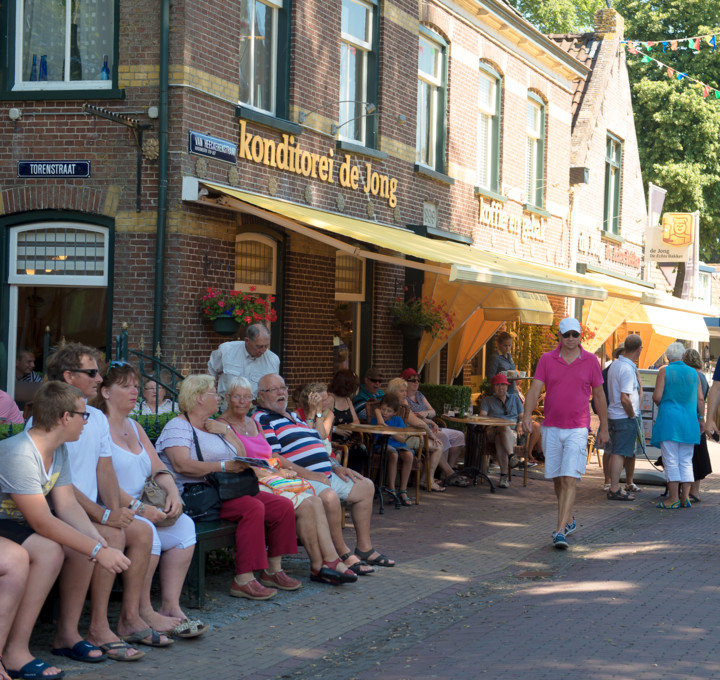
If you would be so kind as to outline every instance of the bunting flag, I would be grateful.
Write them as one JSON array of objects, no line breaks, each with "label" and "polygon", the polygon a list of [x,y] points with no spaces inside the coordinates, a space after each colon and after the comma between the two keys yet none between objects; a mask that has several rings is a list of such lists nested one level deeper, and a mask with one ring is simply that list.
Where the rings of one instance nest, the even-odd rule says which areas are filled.
[{"label": "bunting flag", "polygon": [[[652,46],[660,44],[664,53],[669,45],[670,51],[675,51],[679,49],[689,49],[696,53],[700,51],[701,44],[703,41],[712,47],[712,52],[716,50],[717,42],[716,36],[713,32],[705,35],[659,41],[655,40],[626,40],[620,41],[628,46],[628,53],[635,54],[632,50],[640,47],[648,51],[652,51]],[[679,45],[680,42],[687,43],[684,45]]]},{"label": "bunting flag", "polygon": [[632,52],[630,50],[630,42],[628,42],[628,53],[640,55],[641,59],[641,63],[648,63],[653,62],[659,69],[665,69],[668,78],[682,81],[686,79],[702,87],[702,95],[704,99],[708,98],[711,92],[714,92],[716,100],[720,99],[720,90],[709,85],[697,79],[690,76],[686,73],[677,71],[668,65],[650,56],[642,51],[637,49],[633,43]]},{"label": "bunting flag", "polygon": [[715,35],[711,35],[713,36],[707,41],[712,47],[712,51],[714,52],[716,48],[716,39]]}]

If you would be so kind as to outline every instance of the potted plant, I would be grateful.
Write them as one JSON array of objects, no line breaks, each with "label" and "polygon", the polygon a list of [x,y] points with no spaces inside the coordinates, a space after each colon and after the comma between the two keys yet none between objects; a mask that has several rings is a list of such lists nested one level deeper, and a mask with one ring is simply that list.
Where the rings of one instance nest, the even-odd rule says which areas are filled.
[{"label": "potted plant", "polygon": [[257,295],[255,287],[251,286],[248,293],[236,290],[224,294],[221,290],[210,287],[202,297],[201,306],[201,312],[204,317],[213,322],[213,328],[217,333],[233,335],[237,330],[239,326],[260,322],[274,322],[277,318],[276,312],[272,307],[275,297],[270,295],[265,298]]},{"label": "potted plant", "polygon": [[438,303],[430,298],[413,297],[406,300],[398,296],[393,302],[390,308],[390,312],[394,325],[398,327],[407,339],[419,339],[423,332],[431,333],[433,337],[443,334],[447,335],[454,325],[454,313],[445,309],[444,303]]}]

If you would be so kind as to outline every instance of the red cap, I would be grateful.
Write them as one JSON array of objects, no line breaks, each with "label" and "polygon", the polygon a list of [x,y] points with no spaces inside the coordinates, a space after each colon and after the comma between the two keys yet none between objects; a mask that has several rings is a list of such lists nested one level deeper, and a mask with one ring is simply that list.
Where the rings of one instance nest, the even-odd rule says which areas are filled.
[{"label": "red cap", "polygon": [[407,368],[402,371],[401,376],[402,379],[407,380],[412,377],[414,377],[418,375],[417,371],[415,369],[411,368]]},{"label": "red cap", "polygon": [[491,380],[491,385],[503,384],[508,385],[510,384],[508,379],[505,374],[499,373],[494,376]]}]

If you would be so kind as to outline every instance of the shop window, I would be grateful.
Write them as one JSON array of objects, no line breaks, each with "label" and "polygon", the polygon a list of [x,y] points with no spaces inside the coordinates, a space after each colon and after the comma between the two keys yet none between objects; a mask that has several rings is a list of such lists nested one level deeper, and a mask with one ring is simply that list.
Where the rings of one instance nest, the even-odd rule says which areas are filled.
[{"label": "shop window", "polygon": [[112,89],[117,80],[117,32],[118,0],[4,0],[0,5],[3,11],[0,20],[6,23],[10,49],[2,52],[4,88],[7,92],[32,94],[38,92],[54,91],[66,97],[86,92],[106,90],[114,96],[119,94]]},{"label": "shop window", "polygon": [[350,368],[357,371],[359,366],[360,319],[360,303],[365,300],[365,274],[366,264],[364,260],[339,251],[336,255],[335,293],[335,315],[333,347],[334,369]]},{"label": "shop window", "polygon": [[248,291],[250,287],[254,287],[254,292],[265,294],[275,294],[276,290],[277,258],[277,243],[274,239],[258,234],[245,233],[236,235],[235,258],[235,288],[244,291]]},{"label": "shop window", "polygon": [[622,155],[622,142],[612,135],[608,135],[606,142],[605,177],[604,214],[603,230],[619,235],[621,171]]},{"label": "shop window", "polygon": [[485,64],[481,64],[479,73],[478,106],[478,174],[477,181],[479,187],[497,192],[499,188],[500,140],[500,75],[493,69]]},{"label": "shop window", "polygon": [[359,0],[342,0],[341,29],[339,120],[338,125],[340,138],[355,141],[367,146],[375,146],[376,117],[366,113],[365,103],[376,104],[377,86],[377,75],[375,9],[373,4]]},{"label": "shop window", "polygon": [[421,26],[419,41],[417,115],[416,144],[416,162],[439,172],[444,172],[445,105],[446,61],[446,44],[440,37]]},{"label": "shop window", "polygon": [[526,204],[537,207],[543,207],[544,201],[544,147],[545,125],[545,105],[541,99],[531,93],[528,98],[526,108],[526,180],[525,184]]},{"label": "shop window", "polygon": [[285,101],[287,97],[287,77],[286,58],[289,47],[289,40],[287,34],[287,4],[290,0],[241,0],[239,4],[240,9],[239,88],[239,103],[272,115],[284,115]]}]

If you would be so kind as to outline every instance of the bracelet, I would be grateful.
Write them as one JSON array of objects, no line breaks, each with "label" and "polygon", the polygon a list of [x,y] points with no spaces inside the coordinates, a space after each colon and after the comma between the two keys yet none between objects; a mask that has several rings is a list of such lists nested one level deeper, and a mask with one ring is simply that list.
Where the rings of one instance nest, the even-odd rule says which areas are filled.
[{"label": "bracelet", "polygon": [[222,472],[226,472],[226,462],[227,461],[223,460],[221,462],[221,470]]},{"label": "bracelet", "polygon": [[227,433],[231,431],[231,426],[229,425],[227,425],[225,431]]},{"label": "bracelet", "polygon": [[143,516],[145,511],[145,504],[141,502],[137,510],[137,514],[141,516]]},{"label": "bracelet", "polygon": [[138,509],[142,503],[141,502],[141,501],[136,499],[136,500],[129,505],[129,508],[134,511]]},{"label": "bracelet", "polygon": [[96,545],[94,547],[91,553],[89,558],[91,561],[95,559],[98,553],[102,548],[103,547],[102,543],[98,541]]},{"label": "bracelet", "polygon": [[103,526],[106,524],[111,513],[111,509],[106,509],[103,514],[102,518],[100,522]]}]

